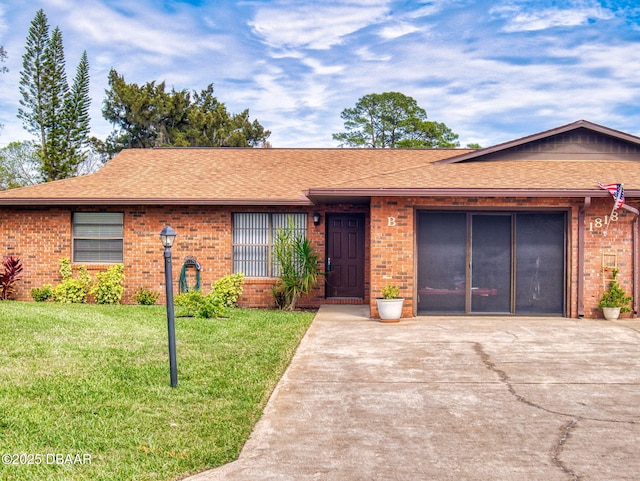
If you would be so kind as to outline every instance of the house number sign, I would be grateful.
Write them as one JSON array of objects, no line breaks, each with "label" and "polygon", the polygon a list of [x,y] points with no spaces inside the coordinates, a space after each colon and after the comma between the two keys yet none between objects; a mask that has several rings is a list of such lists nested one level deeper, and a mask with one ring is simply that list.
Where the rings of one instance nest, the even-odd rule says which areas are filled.
[{"label": "house number sign", "polygon": [[394,217],[389,216],[387,219],[388,220],[388,224],[386,225],[394,227],[396,226],[396,218]]},{"label": "house number sign", "polygon": [[604,230],[605,233],[608,225],[612,222],[617,222],[619,218],[619,214],[616,212],[614,212],[610,215],[605,215],[603,219],[603,217],[596,217],[591,221],[589,223],[589,232],[596,232]]}]

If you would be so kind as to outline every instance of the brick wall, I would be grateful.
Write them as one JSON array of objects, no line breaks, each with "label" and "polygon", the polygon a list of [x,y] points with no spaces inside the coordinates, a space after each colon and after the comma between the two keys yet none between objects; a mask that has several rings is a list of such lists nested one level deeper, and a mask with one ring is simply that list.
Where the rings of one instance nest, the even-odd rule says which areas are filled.
[{"label": "brick wall", "polygon": [[[568,222],[567,243],[567,313],[569,317],[578,317],[577,279],[578,275],[578,213],[583,203],[581,199],[505,198],[402,198],[389,197],[371,199],[371,295],[370,303],[372,315],[377,316],[375,299],[387,283],[397,284],[405,301],[403,316],[410,317],[416,315],[415,296],[416,288],[415,284],[416,274],[415,211],[422,209],[454,209],[458,211],[476,210],[485,211],[497,210],[506,211],[517,211],[533,209],[566,210]],[[620,281],[627,293],[632,294],[633,264],[632,240],[635,214],[622,210],[618,211],[618,221],[608,223],[607,236],[603,235],[603,230],[594,226],[611,213],[612,202],[609,198],[595,199],[585,213],[585,272],[584,295],[585,317],[594,318],[603,317],[597,305],[603,288],[602,253],[614,254],[620,271]]]},{"label": "brick wall", "polygon": [[614,217],[614,221],[610,221],[607,226],[604,222],[611,215],[612,199],[594,199],[592,206],[586,211],[585,222],[585,266],[584,273],[585,305],[585,317],[592,318],[601,318],[602,314],[598,306],[598,301],[611,274],[609,269],[603,269],[603,260],[605,265],[613,260],[617,265],[619,272],[618,278],[622,287],[631,296],[633,292],[633,243],[634,231],[637,227],[634,214],[623,209],[619,209]]},{"label": "brick wall", "polygon": [[[567,310],[570,317],[578,317],[578,214],[583,203],[581,199],[495,198],[384,197],[372,199],[370,206],[343,204],[289,208],[285,210],[308,213],[308,236],[317,248],[321,265],[325,265],[325,230],[327,213],[363,213],[366,219],[365,254],[365,302],[370,304],[373,317],[377,316],[375,299],[388,282],[397,284],[406,300],[403,315],[409,317],[415,315],[416,270],[415,213],[419,209],[492,210],[561,209],[566,211],[569,225],[567,236]],[[194,255],[201,265],[201,288],[207,293],[215,280],[232,272],[231,231],[232,212],[284,212],[282,207],[166,206],[121,206],[92,210],[124,212],[124,239],[125,289],[124,302],[131,302],[136,289],[143,286],[162,293],[161,302],[164,298],[164,276],[163,251],[158,234],[167,223],[179,233],[172,251],[174,292],[178,292],[178,281],[184,257]],[[60,257],[71,257],[71,227],[72,207],[17,207],[0,209],[0,254],[20,257],[24,265],[24,279],[18,283],[17,297],[28,301],[31,288],[61,281],[58,271]],[[619,209],[617,221],[609,222],[606,237],[603,232],[604,222],[611,212],[612,202],[610,198],[597,198],[585,212],[584,308],[586,317],[595,318],[602,317],[597,305],[604,283],[602,264],[603,254],[612,254],[620,271],[619,279],[624,289],[631,295],[633,287],[633,230],[638,228],[634,213]],[[255,307],[270,307],[273,303],[271,291],[275,279],[246,279],[241,305]],[[318,288],[298,303],[302,307],[316,307],[325,302],[324,285],[321,281]],[[319,226],[313,226],[312,212],[320,212],[322,219]],[[107,265],[87,265],[91,273],[106,269]]]},{"label": "brick wall", "polygon": [[[368,212],[367,206],[337,204],[316,209],[305,207],[239,207],[233,208],[222,206],[119,206],[100,209],[63,207],[49,208],[0,208],[0,254],[21,257],[24,267],[23,281],[18,282],[16,298],[30,301],[30,289],[48,283],[55,284],[60,281],[59,262],[62,257],[72,257],[71,223],[73,211],[124,212],[124,246],[125,290],[123,302],[130,303],[136,290],[143,286],[161,293],[159,302],[163,302],[165,289],[163,248],[160,242],[159,233],[165,225],[171,225],[178,235],[172,249],[174,294],[178,292],[180,272],[186,256],[195,256],[201,267],[201,290],[208,293],[217,279],[232,272],[232,212],[303,212],[308,214],[308,236],[316,247],[321,268],[325,261],[325,219],[329,212]],[[273,307],[272,287],[277,280],[269,278],[247,278],[239,303],[247,307]],[[303,297],[297,304],[301,307],[318,307],[324,300],[324,284],[321,277],[318,287],[308,296]],[[106,270],[107,264],[85,264],[91,274]],[[320,225],[313,226],[312,214],[317,211],[323,216]]]}]

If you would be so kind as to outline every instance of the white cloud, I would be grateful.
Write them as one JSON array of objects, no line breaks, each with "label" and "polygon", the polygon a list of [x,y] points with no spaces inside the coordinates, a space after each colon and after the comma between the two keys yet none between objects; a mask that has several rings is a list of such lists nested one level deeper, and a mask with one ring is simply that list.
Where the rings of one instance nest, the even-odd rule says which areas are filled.
[{"label": "white cloud", "polygon": [[400,22],[389,25],[382,28],[379,33],[382,38],[389,40],[396,39],[415,32],[420,30],[417,26],[403,22]]},{"label": "white cloud", "polygon": [[345,70],[345,66],[341,65],[325,65],[316,59],[311,58],[307,58],[303,60],[304,64],[312,68],[314,74],[321,75],[329,75],[336,74]]},{"label": "white cloud", "polygon": [[352,34],[370,25],[380,22],[388,12],[387,2],[372,1],[365,4],[361,2],[346,2],[338,4],[331,2],[315,2],[311,4],[300,2],[287,3],[284,7],[282,3],[263,7],[258,9],[253,20],[248,23],[255,33],[273,48],[288,48],[292,47],[316,49],[323,50],[342,43],[345,36]]},{"label": "white cloud", "polygon": [[354,51],[358,58],[364,61],[377,62],[389,62],[393,57],[389,54],[379,54],[375,53],[367,46],[362,46],[364,47],[356,48]]},{"label": "white cloud", "polygon": [[173,14],[172,15],[146,11],[139,11],[133,16],[129,16],[97,3],[85,10],[82,15],[77,15],[70,24],[72,28],[92,41],[102,45],[110,45],[112,49],[125,47],[137,52],[147,52],[155,56],[186,57],[207,50],[218,50],[222,48],[221,43],[211,36],[200,36],[194,35],[195,31],[192,20],[184,16]]},{"label": "white cloud", "polygon": [[507,20],[507,24],[503,27],[502,31],[507,32],[534,31],[539,31],[557,27],[574,27],[587,24],[591,20],[607,20],[613,18],[614,14],[610,11],[597,6],[586,8],[570,8],[524,9],[520,7],[511,5],[496,7],[490,10],[490,14],[495,14]]}]

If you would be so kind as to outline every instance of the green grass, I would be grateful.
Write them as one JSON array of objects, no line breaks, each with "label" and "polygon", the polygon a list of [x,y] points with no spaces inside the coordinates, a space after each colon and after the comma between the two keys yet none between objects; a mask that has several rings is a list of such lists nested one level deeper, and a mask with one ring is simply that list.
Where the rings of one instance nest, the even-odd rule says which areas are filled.
[{"label": "green grass", "polygon": [[[229,319],[176,318],[177,359],[179,380],[178,388],[170,388],[166,312],[163,306],[119,306],[69,305],[0,301],[0,454],[33,455],[9,460],[35,462],[27,465],[0,464],[0,480],[171,480],[234,460],[259,417],[269,396],[314,316],[310,313],[232,309]],[[55,454],[78,456],[63,461],[91,461],[83,463],[56,463]]]}]

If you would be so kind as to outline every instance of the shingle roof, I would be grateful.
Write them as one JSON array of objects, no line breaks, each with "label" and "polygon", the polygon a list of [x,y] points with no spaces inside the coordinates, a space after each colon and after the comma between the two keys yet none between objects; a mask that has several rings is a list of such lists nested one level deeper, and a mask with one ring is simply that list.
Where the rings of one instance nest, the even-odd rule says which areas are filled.
[{"label": "shingle roof", "polygon": [[[640,197],[640,139],[583,121],[503,144],[500,150],[493,147],[476,151],[468,149],[433,150],[373,149],[277,149],[193,148],[133,149],[123,151],[97,172],[85,176],[0,192],[0,205],[59,204],[233,204],[237,205],[304,204],[326,200],[366,198],[376,195],[501,195],[575,197],[609,195],[598,188],[597,183],[624,183],[627,198]],[[568,158],[565,153],[546,153],[544,160],[499,159],[494,156],[555,135],[584,128],[608,139],[629,144],[631,148],[623,160],[595,156],[580,160]]]},{"label": "shingle roof", "polygon": [[135,203],[282,204],[311,203],[304,195],[304,191],[315,186],[330,186],[336,183],[357,186],[374,172],[390,173],[398,169],[419,168],[441,159],[468,152],[470,150],[385,150],[347,149],[297,149],[169,148],[165,149],[138,149],[124,150],[97,172],[84,176],[0,192],[0,204],[17,203],[31,203],[74,204]]}]

